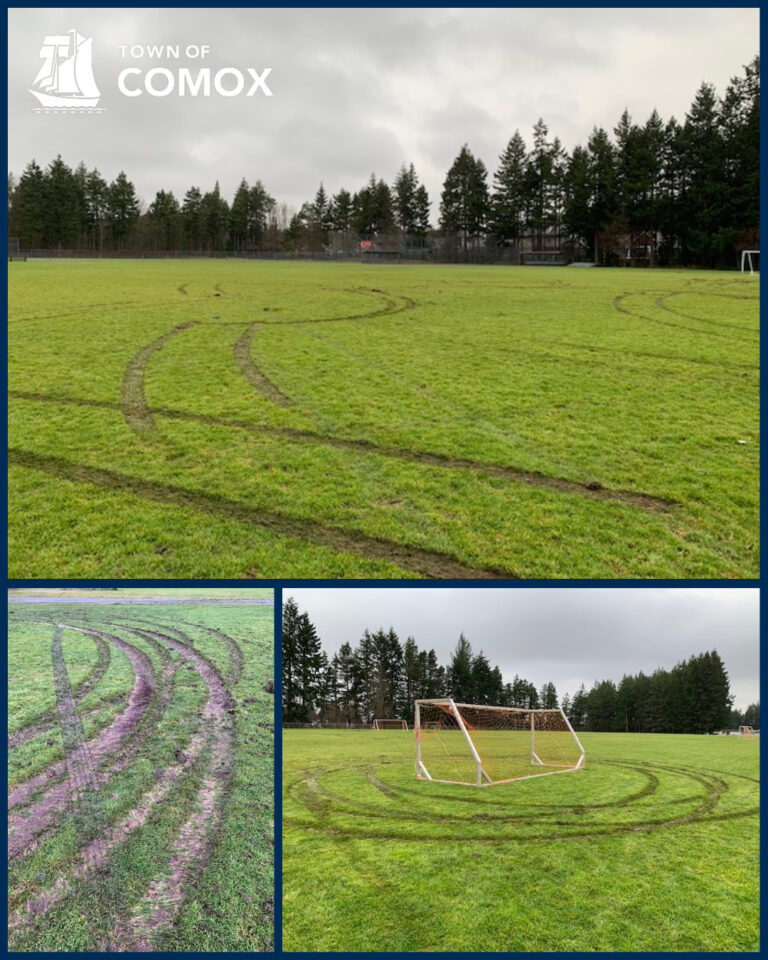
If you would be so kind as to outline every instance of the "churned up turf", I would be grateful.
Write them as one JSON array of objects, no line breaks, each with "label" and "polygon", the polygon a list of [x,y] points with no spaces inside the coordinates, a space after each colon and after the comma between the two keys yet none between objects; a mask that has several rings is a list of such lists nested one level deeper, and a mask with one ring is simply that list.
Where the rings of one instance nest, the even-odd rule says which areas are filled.
[{"label": "churned up turf", "polygon": [[272,607],[264,602],[245,605],[175,603],[168,597],[163,604],[13,603],[9,615],[9,950],[30,952],[267,951],[273,948],[273,778]]}]

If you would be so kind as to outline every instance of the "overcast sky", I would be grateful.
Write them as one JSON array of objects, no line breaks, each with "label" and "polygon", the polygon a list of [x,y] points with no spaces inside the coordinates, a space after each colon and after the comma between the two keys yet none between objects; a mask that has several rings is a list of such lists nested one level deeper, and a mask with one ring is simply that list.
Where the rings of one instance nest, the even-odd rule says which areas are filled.
[{"label": "overcast sky", "polygon": [[329,655],[346,641],[355,646],[365,629],[393,628],[403,642],[411,634],[421,649],[434,648],[441,663],[446,664],[462,631],[476,652],[482,650],[494,666],[498,664],[506,682],[517,673],[538,686],[552,680],[560,696],[601,679],[620,680],[624,673],[651,672],[658,667],[672,668],[681,659],[716,648],[727,666],[736,706],[742,709],[759,698],[759,590],[740,588],[540,588],[479,589],[401,588],[285,589],[284,598],[292,595],[314,623]]},{"label": "overcast sky", "polygon": [[[568,149],[586,140],[594,124],[612,129],[625,107],[641,123],[655,106],[664,118],[683,118],[701,81],[711,81],[722,94],[727,83],[759,50],[758,9],[532,9],[504,10],[412,9],[90,9],[28,8],[9,11],[9,164],[17,175],[32,157],[44,165],[59,152],[72,166],[82,160],[110,179],[124,168],[147,203],[159,188],[171,188],[181,197],[193,183],[206,191],[218,179],[228,200],[244,175],[251,183],[260,178],[274,198],[295,207],[313,197],[321,178],[329,192],[359,189],[372,171],[390,182],[403,162],[413,162],[433,201],[432,217],[436,221],[443,176],[465,140],[492,172],[513,131],[519,127],[530,146],[530,128],[541,115]],[[94,40],[94,72],[105,113],[69,116],[36,115],[30,89],[41,64],[43,37],[73,29]],[[267,81],[273,97],[125,97],[117,90],[117,76],[124,67],[154,67],[273,68]],[[118,46],[134,44],[206,44],[212,51],[204,60],[122,59]]]}]

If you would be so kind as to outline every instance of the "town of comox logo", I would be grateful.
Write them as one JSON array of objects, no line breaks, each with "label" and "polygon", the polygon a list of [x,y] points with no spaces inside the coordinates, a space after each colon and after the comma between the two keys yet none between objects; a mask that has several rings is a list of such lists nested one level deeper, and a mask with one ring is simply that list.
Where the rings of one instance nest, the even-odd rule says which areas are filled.
[{"label": "town of comox logo", "polygon": [[82,113],[103,112],[103,108],[97,107],[101,95],[94,79],[92,65],[92,38],[85,38],[74,28],[64,34],[45,36],[40,53],[43,63],[30,90],[41,105],[34,111],[41,113]]}]

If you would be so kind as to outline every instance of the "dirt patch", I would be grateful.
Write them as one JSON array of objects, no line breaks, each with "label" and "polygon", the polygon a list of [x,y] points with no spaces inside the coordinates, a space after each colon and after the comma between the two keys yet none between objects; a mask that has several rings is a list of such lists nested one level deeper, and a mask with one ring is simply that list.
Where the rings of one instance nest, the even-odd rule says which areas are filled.
[{"label": "dirt patch", "polygon": [[105,489],[126,492],[145,500],[191,509],[263,528],[273,533],[367,558],[377,558],[430,578],[441,579],[501,579],[516,578],[515,574],[507,570],[488,568],[475,568],[465,564],[450,554],[399,544],[363,534],[292,517],[275,511],[263,510],[223,497],[130,476],[113,471],[73,463],[64,459],[11,448],[8,455],[10,463],[49,474],[65,480],[94,485]]},{"label": "dirt patch", "polygon": [[162,349],[164,344],[181,332],[197,325],[197,321],[188,321],[175,327],[139,351],[128,364],[124,374],[121,393],[121,405],[125,420],[132,429],[138,432],[148,432],[154,428],[153,420],[146,402],[144,384],[147,364],[152,355]]}]

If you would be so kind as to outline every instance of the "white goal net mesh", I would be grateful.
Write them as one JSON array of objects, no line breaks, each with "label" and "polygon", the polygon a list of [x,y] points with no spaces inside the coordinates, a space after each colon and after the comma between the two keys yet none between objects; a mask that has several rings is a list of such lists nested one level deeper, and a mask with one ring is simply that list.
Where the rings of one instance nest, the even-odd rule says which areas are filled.
[{"label": "white goal net mesh", "polygon": [[578,769],[584,765],[584,754],[580,743],[560,710],[488,707],[480,705],[455,704],[449,700],[439,701],[420,701],[417,705],[417,774],[420,778],[467,784],[484,785]]}]

